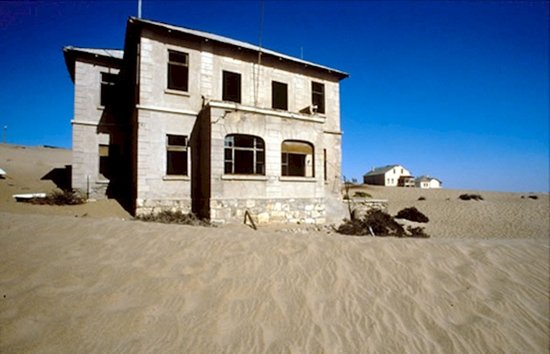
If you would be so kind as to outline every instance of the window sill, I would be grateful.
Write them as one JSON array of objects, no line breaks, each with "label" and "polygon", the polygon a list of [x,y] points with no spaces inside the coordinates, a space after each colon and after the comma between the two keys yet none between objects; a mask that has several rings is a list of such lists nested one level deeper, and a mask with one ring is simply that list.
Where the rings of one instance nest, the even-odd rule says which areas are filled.
[{"label": "window sill", "polygon": [[288,176],[282,176],[278,179],[282,182],[315,182],[317,181],[315,177],[308,177]]},{"label": "window sill", "polygon": [[164,90],[165,94],[177,95],[180,96],[190,97],[190,93],[187,91],[181,91],[173,89],[168,89],[168,88]]},{"label": "window sill", "polygon": [[110,182],[110,180],[106,179],[103,177],[99,177],[96,181],[97,184],[109,184]]},{"label": "window sill", "polygon": [[254,181],[266,181],[269,179],[265,176],[261,175],[237,175],[225,174],[220,178],[223,180],[233,180]]},{"label": "window sill", "polygon": [[189,176],[181,175],[166,175],[161,178],[165,181],[188,181],[190,180]]}]

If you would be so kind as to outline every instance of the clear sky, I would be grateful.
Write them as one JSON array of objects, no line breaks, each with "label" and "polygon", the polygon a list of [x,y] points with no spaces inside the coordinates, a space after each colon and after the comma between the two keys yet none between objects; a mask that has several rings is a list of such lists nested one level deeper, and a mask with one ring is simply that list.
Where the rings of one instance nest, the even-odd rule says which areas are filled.
[{"label": "clear sky", "polygon": [[[440,178],[448,188],[530,192],[549,192],[549,2],[545,1],[440,1],[264,1],[263,47],[300,57],[302,47],[304,59],[348,72],[351,76],[341,82],[341,115],[343,134],[343,175],[362,180],[362,175],[375,166],[402,164],[416,176],[427,174]],[[73,114],[73,86],[63,60],[62,47],[68,45],[84,47],[122,48],[127,17],[137,15],[137,0],[131,1],[52,1],[0,2],[0,129],[7,125],[7,143],[71,147],[71,121]],[[143,0],[143,17],[227,36],[258,45],[261,1],[161,1]]]}]

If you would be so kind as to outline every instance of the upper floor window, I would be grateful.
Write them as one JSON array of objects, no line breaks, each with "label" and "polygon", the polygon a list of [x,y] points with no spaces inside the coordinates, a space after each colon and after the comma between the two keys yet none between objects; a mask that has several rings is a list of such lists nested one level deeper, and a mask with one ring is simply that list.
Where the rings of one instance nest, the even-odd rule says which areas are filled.
[{"label": "upper floor window", "polygon": [[166,175],[179,175],[188,176],[188,164],[187,141],[187,136],[181,135],[167,135],[167,143],[166,147],[167,153],[167,164]]},{"label": "upper floor window", "polygon": [[168,53],[168,76],[167,85],[169,89],[181,91],[188,91],[189,71],[189,55],[186,53],[169,50]]},{"label": "upper floor window", "polygon": [[272,108],[277,109],[288,110],[288,93],[287,84],[275,81],[272,81]]},{"label": "upper floor window", "polygon": [[314,173],[313,154],[314,150],[312,144],[306,142],[287,140],[282,142],[281,150],[282,154],[281,158],[282,164],[282,176],[314,177]]},{"label": "upper floor window", "polygon": [[113,102],[115,91],[115,87],[117,78],[117,74],[111,73],[101,73],[101,80],[100,103],[101,106],[105,106]]},{"label": "upper floor window", "polygon": [[241,103],[241,75],[237,73],[227,71],[223,71],[222,75],[223,77],[222,100],[226,101],[230,101],[234,102]]},{"label": "upper floor window", "polygon": [[312,82],[312,105],[317,106],[316,112],[320,113],[325,113],[325,88],[324,84],[316,82]]},{"label": "upper floor window", "polygon": [[226,135],[224,142],[224,174],[248,174],[265,175],[265,147],[263,139],[256,136],[235,134]]}]

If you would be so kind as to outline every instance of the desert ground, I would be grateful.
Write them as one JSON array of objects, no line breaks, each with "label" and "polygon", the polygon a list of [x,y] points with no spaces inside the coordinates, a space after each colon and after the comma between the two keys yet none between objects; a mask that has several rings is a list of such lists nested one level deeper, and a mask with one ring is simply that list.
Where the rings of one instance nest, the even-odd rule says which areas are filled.
[{"label": "desert ground", "polygon": [[[550,346],[550,253],[549,196],[538,192],[536,200],[524,193],[360,187],[375,198],[388,200],[390,214],[413,205],[430,218],[425,227],[430,239],[343,236],[324,228],[290,225],[262,226],[256,231],[245,225],[227,225],[215,228],[147,223],[133,220],[114,200],[98,201],[76,206],[30,205],[13,201],[12,194],[52,191],[56,184],[44,176],[70,163],[70,150],[0,145],[0,167],[8,173],[0,182],[0,353],[122,352],[205,353],[548,353]],[[458,195],[469,192],[483,195],[484,201],[460,201]]]}]

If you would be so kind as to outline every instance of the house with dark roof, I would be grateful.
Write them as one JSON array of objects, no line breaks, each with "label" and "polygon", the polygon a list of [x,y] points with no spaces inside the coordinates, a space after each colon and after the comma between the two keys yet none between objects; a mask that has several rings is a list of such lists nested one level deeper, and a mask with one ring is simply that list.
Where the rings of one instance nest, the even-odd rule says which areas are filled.
[{"label": "house with dark roof", "polygon": [[339,70],[303,60],[247,43],[209,33],[149,20],[130,18],[127,23],[123,50],[64,47],[64,57],[74,88],[72,186],[92,198],[117,198],[127,210],[137,215],[155,213],[165,210],[192,212],[216,222],[241,221],[247,211],[259,222],[294,222],[323,223],[326,218],[326,205],[329,200],[340,198],[341,176],[341,140],[339,83],[349,75]]},{"label": "house with dark roof", "polygon": [[411,186],[411,179],[413,178],[408,170],[403,167],[403,166],[395,164],[396,165],[390,165],[374,168],[363,176],[363,183],[365,184],[387,186],[405,186],[407,187]]}]

